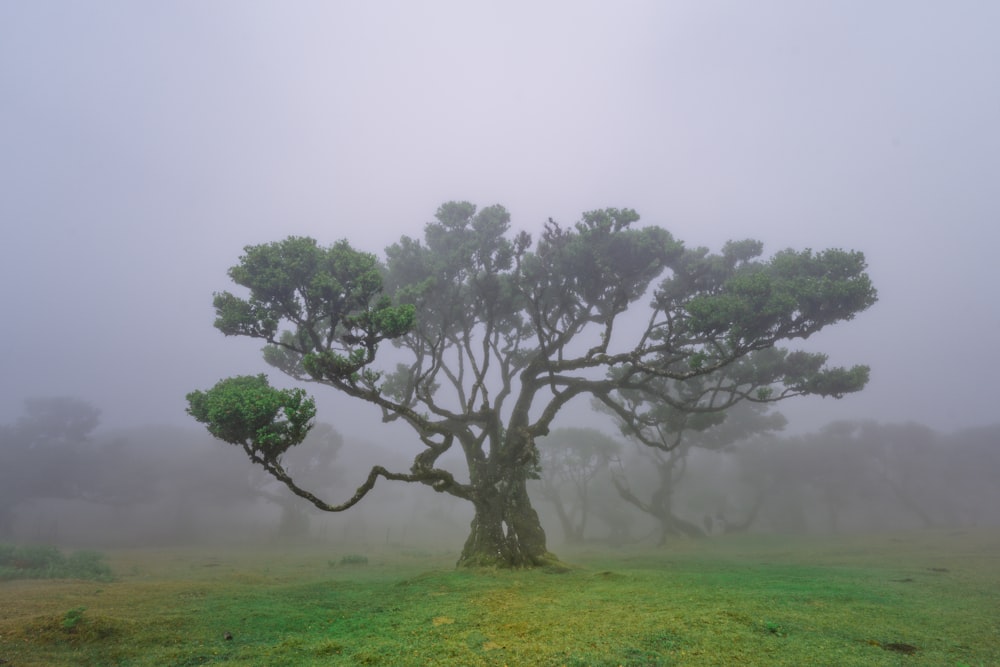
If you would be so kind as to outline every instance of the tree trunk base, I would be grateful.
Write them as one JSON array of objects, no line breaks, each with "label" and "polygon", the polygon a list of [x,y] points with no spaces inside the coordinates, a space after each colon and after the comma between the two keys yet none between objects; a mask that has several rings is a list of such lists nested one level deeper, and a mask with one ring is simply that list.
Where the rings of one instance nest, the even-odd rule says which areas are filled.
[{"label": "tree trunk base", "polygon": [[461,568],[484,569],[527,569],[539,567],[544,568],[555,568],[561,570],[567,570],[571,567],[562,561],[553,553],[547,551],[540,554],[525,558],[512,558],[497,554],[477,553],[469,554],[463,553],[456,565]]},{"label": "tree trunk base", "polygon": [[477,504],[469,535],[457,564],[458,567],[511,569],[543,567],[565,567],[558,557],[547,550],[546,537],[537,514],[531,506],[522,482],[511,495],[490,497],[489,501]]}]

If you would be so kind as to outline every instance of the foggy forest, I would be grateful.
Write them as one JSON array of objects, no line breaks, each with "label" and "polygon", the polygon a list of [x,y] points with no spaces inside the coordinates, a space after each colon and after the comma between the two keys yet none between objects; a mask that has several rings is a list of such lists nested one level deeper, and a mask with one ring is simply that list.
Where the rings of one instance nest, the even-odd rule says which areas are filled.
[{"label": "foggy forest", "polygon": [[998,5],[929,3],[546,2],[128,3],[43,1],[0,5],[0,266],[6,327],[0,353],[0,665],[797,665],[1000,664],[1000,424],[990,383],[1000,370],[990,339],[1000,325],[996,260],[1000,142]]},{"label": "foggy forest", "polygon": [[[555,543],[662,544],[671,540],[717,536],[736,532],[787,533],[833,533],[997,526],[1000,424],[943,434],[915,422],[892,424],[861,420],[832,422],[813,432],[786,436],[779,418],[764,431],[744,438],[737,432],[714,439],[702,433],[666,454],[594,428],[557,427],[541,445],[543,465],[528,488]],[[425,489],[385,483],[349,513],[333,516],[318,511],[235,451],[195,427],[150,426],[118,430],[100,429],[99,410],[77,398],[28,399],[21,418],[3,428],[3,539],[98,548],[201,544],[402,544],[424,547],[449,543],[458,549],[472,517],[469,509]],[[318,492],[340,495],[352,491],[375,463],[405,467],[407,457],[376,441],[348,440],[329,423],[319,422],[285,464]]]}]

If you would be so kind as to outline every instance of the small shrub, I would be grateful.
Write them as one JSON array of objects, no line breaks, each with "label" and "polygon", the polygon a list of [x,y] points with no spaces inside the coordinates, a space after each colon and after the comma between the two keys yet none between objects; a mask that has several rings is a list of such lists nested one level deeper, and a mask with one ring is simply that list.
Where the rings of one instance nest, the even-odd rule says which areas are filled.
[{"label": "small shrub", "polygon": [[25,579],[75,578],[102,581],[109,581],[113,579],[111,569],[102,561],[104,556],[98,552],[86,551],[77,551],[67,558],[54,546],[28,546],[18,547],[11,545],[0,545],[0,580]]},{"label": "small shrub", "polygon": [[103,562],[104,555],[98,552],[85,550],[74,552],[66,561],[66,571],[69,577],[105,581],[110,580],[114,577],[109,566]]},{"label": "small shrub", "polygon": [[784,628],[779,624],[775,622],[771,621],[763,621],[762,625],[765,632],[777,636],[785,636],[786,633]]},{"label": "small shrub", "polygon": [[363,555],[346,555],[341,558],[340,563],[341,566],[364,565],[368,565],[368,558]]},{"label": "small shrub", "polygon": [[65,613],[61,625],[64,630],[71,633],[76,631],[77,627],[83,620],[83,616],[86,608],[81,606],[70,610]]}]

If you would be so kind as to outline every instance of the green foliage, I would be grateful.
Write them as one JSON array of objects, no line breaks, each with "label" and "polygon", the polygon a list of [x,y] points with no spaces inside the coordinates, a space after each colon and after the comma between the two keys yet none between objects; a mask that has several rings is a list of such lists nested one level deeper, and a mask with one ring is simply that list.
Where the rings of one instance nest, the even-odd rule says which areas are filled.
[{"label": "green foliage", "polygon": [[[263,339],[275,347],[267,349],[266,360],[285,371],[297,376],[303,372],[316,379],[356,383],[360,380],[359,372],[372,361],[379,342],[404,335],[412,328],[415,314],[412,305],[394,306],[383,293],[381,269],[374,255],[356,251],[344,240],[328,248],[320,247],[313,238],[289,237],[285,241],[246,247],[238,265],[229,269],[232,281],[250,290],[249,298],[240,298],[228,292],[217,293],[214,300],[217,316],[214,326],[227,335],[240,335]],[[283,322],[288,328],[280,330]]]},{"label": "green foliage", "polygon": [[630,224],[639,218],[635,211],[608,209],[584,214],[584,220],[571,231],[550,222],[533,253],[526,255],[521,264],[520,278],[525,289],[540,312],[545,328],[563,329],[579,325],[596,314],[595,321],[607,320],[625,311],[629,305],[645,295],[649,284],[683,254],[683,246],[666,231],[658,227],[630,229]]},{"label": "green foliage", "polygon": [[205,424],[212,435],[226,442],[248,447],[256,454],[268,461],[275,461],[291,447],[302,442],[312,426],[316,411],[315,402],[301,389],[284,390],[271,387],[266,377],[262,374],[255,376],[240,376],[222,380],[209,390],[192,392],[187,395],[189,413],[197,420]]},{"label": "green foliage", "polygon": [[55,546],[19,546],[8,544],[0,544],[0,580],[21,579],[83,579],[101,581],[110,581],[114,579],[111,569],[103,560],[104,555],[93,551],[77,551],[67,557]]},{"label": "green foliage", "polygon": [[715,291],[697,295],[687,303],[691,331],[716,335],[724,333],[729,343],[735,346],[753,345],[759,339],[806,337],[829,323],[852,319],[855,314],[871,306],[876,301],[876,293],[865,271],[866,266],[863,253],[832,249],[818,253],[808,250],[797,252],[789,250],[778,253],[769,262],[735,265]]},{"label": "green foliage", "polygon": [[61,627],[68,632],[74,632],[79,624],[84,620],[84,612],[86,611],[86,607],[79,606],[81,607],[76,607],[66,612],[61,623]]},{"label": "green foliage", "polygon": [[103,562],[105,557],[102,553],[89,550],[80,550],[72,553],[66,559],[65,568],[72,578],[83,578],[99,580],[111,580],[113,577],[109,566]]},{"label": "green foliage", "polygon": [[506,238],[511,216],[500,206],[488,207],[477,213],[476,207],[467,202],[451,202],[440,206],[435,221],[424,226],[424,243],[406,236],[386,249],[386,286],[401,302],[412,305],[416,311],[415,333],[430,340],[444,342],[450,337],[461,337],[479,324],[486,323],[498,333],[514,335],[521,323],[518,313],[523,306],[514,278],[515,260],[524,250],[527,240],[522,236],[513,240]]}]

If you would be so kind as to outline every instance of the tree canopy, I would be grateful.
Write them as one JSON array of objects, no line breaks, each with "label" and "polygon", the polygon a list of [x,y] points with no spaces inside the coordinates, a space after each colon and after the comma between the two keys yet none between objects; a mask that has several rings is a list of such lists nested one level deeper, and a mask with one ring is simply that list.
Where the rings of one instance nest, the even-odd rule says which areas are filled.
[{"label": "tree canopy", "polygon": [[[660,226],[638,226],[639,214],[628,208],[587,212],[570,228],[549,220],[536,241],[526,232],[511,233],[509,213],[499,205],[479,210],[467,201],[442,204],[419,240],[405,236],[385,250],[384,262],[341,241],[325,248],[311,238],[295,237],[248,248],[228,275],[246,294],[216,293],[216,327],[224,333],[264,340],[266,361],[295,380],[326,385],[379,407],[384,419],[409,423],[420,445],[408,473],[391,473],[377,465],[354,497],[363,496],[379,476],[424,484],[474,503],[476,514],[460,563],[525,566],[553,561],[524,484],[539,463],[538,445],[563,407],[577,397],[590,396],[641,430],[646,406],[666,405],[677,415],[717,415],[741,400],[771,402],[802,394],[838,397],[861,389],[868,380],[868,367],[827,367],[825,355],[783,350],[777,344],[807,337],[829,325],[851,319],[877,300],[861,252],[784,250],[765,260],[759,241],[729,242],[718,255],[703,248],[688,249]],[[189,397],[192,414],[224,438],[244,446],[249,456],[296,491],[279,458],[299,434],[285,408],[212,413],[205,409],[221,393],[261,396],[263,377],[252,383],[244,378]],[[462,481],[438,462],[442,455],[456,446],[468,467]],[[388,340],[399,349],[385,362],[379,347]],[[295,491],[323,509],[346,510],[305,494]]]}]

